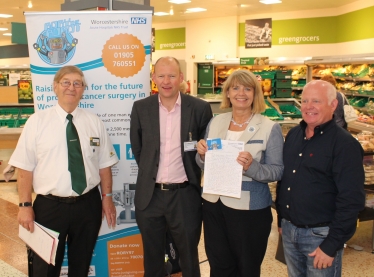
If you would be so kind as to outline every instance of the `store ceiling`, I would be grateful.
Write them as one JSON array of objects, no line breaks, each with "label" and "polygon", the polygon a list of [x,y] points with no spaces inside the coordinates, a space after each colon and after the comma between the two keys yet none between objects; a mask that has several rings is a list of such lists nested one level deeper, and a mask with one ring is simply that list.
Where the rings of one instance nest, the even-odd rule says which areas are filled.
[{"label": "store ceiling", "polygon": [[[259,3],[259,0],[191,0],[191,3],[185,4],[172,4],[165,0],[151,0],[150,2],[153,7],[155,12],[170,12],[171,7],[175,14],[161,17],[157,16],[153,16],[153,23],[171,22],[212,17],[239,16],[244,15],[251,15],[252,19],[254,14],[271,14],[279,12],[296,11],[320,9],[335,8],[359,1],[357,0],[283,0],[283,4],[267,5]],[[0,0],[0,14],[13,14],[13,18],[0,18],[0,28],[8,28],[8,31],[0,31],[0,45],[11,45],[11,38],[2,34],[6,32],[11,32],[11,22],[25,22],[23,12],[40,11],[59,11],[64,0],[32,0],[33,7],[29,10],[28,5],[29,0]],[[194,13],[185,13],[186,8],[198,7],[208,9],[204,12]],[[239,7],[242,3],[246,7]]]}]

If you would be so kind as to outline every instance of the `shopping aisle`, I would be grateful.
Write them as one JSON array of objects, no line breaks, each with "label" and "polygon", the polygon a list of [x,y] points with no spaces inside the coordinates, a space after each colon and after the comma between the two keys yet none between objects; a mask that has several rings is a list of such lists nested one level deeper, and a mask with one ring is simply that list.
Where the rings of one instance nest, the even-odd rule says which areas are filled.
[{"label": "shopping aisle", "polygon": [[[15,182],[8,183],[0,182],[0,277],[25,277],[27,273],[27,266],[25,246],[18,236],[17,211],[18,213],[18,197]],[[343,259],[343,277],[374,277],[374,254],[371,254],[371,240],[373,221],[361,222],[355,235],[348,243],[348,245],[358,245],[364,247],[363,251],[357,251],[351,248],[346,248]],[[287,276],[286,266],[274,259],[278,240],[278,234],[275,220],[272,224],[272,230],[269,239],[268,249],[262,267],[262,277],[280,277]],[[204,249],[204,240],[202,236],[199,248],[199,258],[201,262],[201,277],[209,277],[209,267]],[[274,220],[276,215],[273,210],[273,214]],[[107,276],[97,276],[101,277]]]}]

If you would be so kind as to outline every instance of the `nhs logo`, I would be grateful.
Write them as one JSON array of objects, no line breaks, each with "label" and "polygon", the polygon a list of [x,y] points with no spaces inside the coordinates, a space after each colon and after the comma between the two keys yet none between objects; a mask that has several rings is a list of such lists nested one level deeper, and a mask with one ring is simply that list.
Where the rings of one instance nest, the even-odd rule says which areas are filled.
[{"label": "nhs logo", "polygon": [[146,18],[142,17],[131,17],[131,24],[146,24]]}]

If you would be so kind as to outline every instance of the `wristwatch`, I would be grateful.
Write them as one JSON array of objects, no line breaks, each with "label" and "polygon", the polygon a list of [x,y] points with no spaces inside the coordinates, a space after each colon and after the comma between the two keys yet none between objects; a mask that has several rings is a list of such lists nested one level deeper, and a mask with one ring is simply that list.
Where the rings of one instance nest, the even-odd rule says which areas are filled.
[{"label": "wristwatch", "polygon": [[32,203],[30,202],[22,202],[24,203],[19,203],[19,207],[31,207],[32,205]]}]

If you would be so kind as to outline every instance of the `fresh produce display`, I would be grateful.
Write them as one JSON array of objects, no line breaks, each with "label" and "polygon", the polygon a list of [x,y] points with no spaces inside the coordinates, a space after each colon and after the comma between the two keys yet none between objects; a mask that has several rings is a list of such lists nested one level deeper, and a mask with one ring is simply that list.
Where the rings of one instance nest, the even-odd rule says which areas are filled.
[{"label": "fresh produce display", "polygon": [[374,151],[374,135],[369,131],[362,131],[361,133],[357,134],[357,140],[359,141],[363,148],[366,152],[370,151],[370,152]]},{"label": "fresh produce display", "polygon": [[295,69],[293,70],[292,75],[292,79],[296,80],[300,78],[305,78],[307,73],[306,71],[306,67],[301,67],[297,69]]},{"label": "fresh produce display", "polygon": [[32,85],[30,80],[19,80],[18,83],[18,98],[20,102],[24,102],[22,101],[28,102],[32,102],[33,100],[33,94]]},{"label": "fresh produce display", "polygon": [[362,65],[357,64],[353,64],[351,65],[345,65],[336,69],[332,70],[332,74],[335,76],[342,77],[348,76],[355,77],[364,77],[368,74],[369,70],[369,68],[368,64],[360,64]]}]

